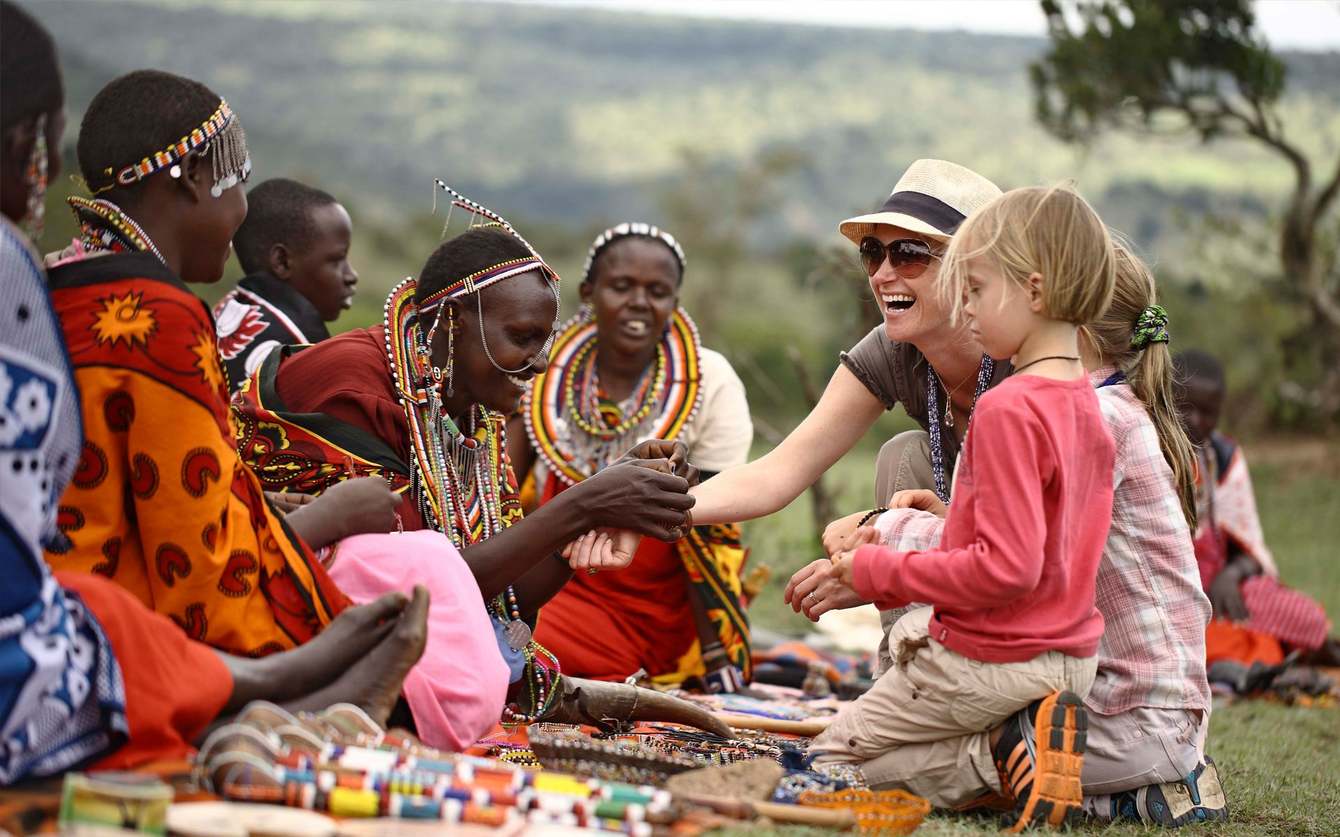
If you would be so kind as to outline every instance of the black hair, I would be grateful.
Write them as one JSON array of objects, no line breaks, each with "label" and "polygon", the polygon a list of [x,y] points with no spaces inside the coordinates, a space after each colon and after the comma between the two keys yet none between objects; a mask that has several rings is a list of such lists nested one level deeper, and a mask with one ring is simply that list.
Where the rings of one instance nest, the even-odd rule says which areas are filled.
[{"label": "black hair", "polygon": [[3,81],[3,93],[0,97],[0,133],[7,133],[15,126],[27,118],[55,111],[64,105],[63,83],[53,40],[44,27],[22,8],[6,0],[0,0],[0,77]]},{"label": "black hair", "polygon": [[274,178],[263,182],[248,191],[248,210],[245,220],[234,235],[233,243],[241,268],[249,274],[265,270],[270,250],[276,244],[283,244],[292,249],[300,248],[310,241],[315,231],[310,214],[314,209],[339,203],[334,197],[326,192],[287,178]]},{"label": "black hair", "polygon": [[[108,83],[95,95],[82,119],[76,151],[82,175],[93,192],[115,183],[115,172],[179,141],[209,118],[219,106],[220,96],[200,82],[158,70],[138,70],[121,76]],[[126,187],[115,187],[123,194],[135,192],[141,181]]]},{"label": "black hair", "polygon": [[677,286],[682,285],[685,267],[680,255],[669,243],[655,235],[639,233],[629,233],[614,237],[597,248],[590,260],[590,267],[587,273],[583,278],[583,284],[594,281],[601,259],[614,247],[623,242],[631,240],[641,240],[655,243],[666,249],[670,254],[677,267],[677,275],[676,280]]},{"label": "black hair", "polygon": [[530,257],[532,253],[528,247],[513,235],[498,227],[483,227],[472,229],[443,243],[430,255],[421,272],[417,283],[416,300],[420,300],[467,276],[510,260]]},{"label": "black hair", "polygon": [[1222,390],[1225,386],[1225,375],[1223,367],[1219,360],[1209,353],[1198,350],[1187,350],[1174,355],[1173,362],[1176,373],[1176,381],[1182,385],[1194,379],[1215,385]]}]

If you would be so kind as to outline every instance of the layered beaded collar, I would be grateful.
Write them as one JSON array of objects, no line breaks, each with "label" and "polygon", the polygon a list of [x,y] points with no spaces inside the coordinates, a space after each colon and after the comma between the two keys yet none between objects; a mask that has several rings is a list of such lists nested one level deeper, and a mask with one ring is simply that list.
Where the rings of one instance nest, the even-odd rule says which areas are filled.
[{"label": "layered beaded collar", "polygon": [[645,439],[676,439],[701,406],[700,341],[696,325],[681,307],[673,313],[657,350],[656,358],[629,401],[619,406],[602,397],[596,370],[597,326],[591,317],[578,315],[563,326],[556,340],[547,371],[537,376],[523,399],[522,411],[530,440],[546,466],[568,485],[584,480],[623,454],[628,448]]}]

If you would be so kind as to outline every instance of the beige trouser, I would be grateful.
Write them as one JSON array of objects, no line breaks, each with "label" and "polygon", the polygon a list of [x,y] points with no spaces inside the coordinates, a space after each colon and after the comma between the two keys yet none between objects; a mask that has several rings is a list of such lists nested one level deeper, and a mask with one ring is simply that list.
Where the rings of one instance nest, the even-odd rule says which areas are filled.
[{"label": "beige trouser", "polygon": [[1085,795],[1111,794],[1135,789],[1148,785],[1180,780],[1193,771],[1202,759],[1203,713],[1191,710],[1138,707],[1116,715],[1104,716],[1090,710],[1086,752],[1082,776]]},{"label": "beige trouser", "polygon": [[[934,478],[930,460],[929,435],[926,431],[912,430],[897,434],[882,446],[877,459],[875,473],[874,503],[876,507],[886,506],[895,492],[912,489],[934,489]],[[891,664],[888,639],[891,628],[910,608],[880,610],[882,636],[876,659],[876,672],[881,675]]]},{"label": "beige trouser", "polygon": [[954,808],[980,797],[984,788],[1001,791],[989,744],[988,732],[1012,714],[1056,690],[1068,690],[1085,696],[1093,683],[1097,664],[1094,658],[1075,658],[1051,651],[1025,662],[1001,664],[979,662],[954,653],[927,635],[932,608],[922,606],[898,620],[889,637],[897,663],[857,700],[843,708],[811,748],[816,764],[858,763],[872,789],[901,788],[929,799],[935,807]]}]

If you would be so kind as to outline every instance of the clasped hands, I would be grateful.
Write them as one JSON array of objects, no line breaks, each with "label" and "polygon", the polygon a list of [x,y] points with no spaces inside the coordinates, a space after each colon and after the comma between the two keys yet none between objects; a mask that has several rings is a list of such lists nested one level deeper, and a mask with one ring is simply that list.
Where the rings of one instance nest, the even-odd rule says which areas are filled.
[{"label": "clasped hands", "polygon": [[[565,546],[560,553],[574,572],[586,571],[590,575],[602,570],[620,570],[630,565],[643,536],[636,531],[611,527],[598,527],[587,532]],[[698,469],[687,461],[688,449],[683,443],[660,440],[649,440],[634,447],[609,467],[630,464],[683,478],[691,486],[698,483]],[[684,509],[682,522],[665,530],[672,540],[676,540],[684,536],[692,525],[691,511]]]},{"label": "clasped hands", "polygon": [[[853,561],[856,550],[861,546],[880,543],[879,531],[872,526],[857,525],[869,514],[863,510],[836,520],[826,528],[822,538],[823,547],[829,557],[817,559],[796,572],[789,581],[784,592],[784,601],[795,611],[816,622],[827,611],[856,607],[870,603],[854,590]],[[947,508],[932,491],[916,489],[896,492],[889,502],[889,509],[920,509],[944,518]]]}]

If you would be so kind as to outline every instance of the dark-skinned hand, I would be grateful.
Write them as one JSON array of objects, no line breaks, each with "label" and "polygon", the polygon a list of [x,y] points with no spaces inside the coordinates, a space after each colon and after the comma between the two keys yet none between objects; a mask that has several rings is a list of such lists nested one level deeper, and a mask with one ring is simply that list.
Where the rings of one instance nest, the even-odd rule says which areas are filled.
[{"label": "dark-skinned hand", "polygon": [[328,489],[313,501],[285,515],[288,522],[311,547],[320,548],[356,534],[391,532],[396,526],[396,512],[400,499],[380,477],[363,477],[340,482]]},{"label": "dark-skinned hand", "polygon": [[681,539],[693,525],[689,512],[696,499],[688,494],[689,482],[684,477],[661,471],[674,467],[664,459],[624,461],[606,468],[566,491],[579,508],[593,528],[604,527],[629,530],[667,542]]},{"label": "dark-skinned hand", "polygon": [[618,464],[639,460],[668,460],[671,466],[670,472],[687,480],[691,486],[699,484],[699,469],[688,461],[688,447],[681,441],[675,441],[652,439],[640,443],[632,448],[613,464]]},{"label": "dark-skinned hand", "polygon": [[1235,559],[1227,564],[1212,581],[1207,592],[1212,606],[1214,617],[1234,621],[1245,621],[1249,614],[1241,594],[1241,582],[1252,574],[1253,563],[1245,563],[1240,559]]}]

